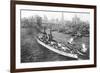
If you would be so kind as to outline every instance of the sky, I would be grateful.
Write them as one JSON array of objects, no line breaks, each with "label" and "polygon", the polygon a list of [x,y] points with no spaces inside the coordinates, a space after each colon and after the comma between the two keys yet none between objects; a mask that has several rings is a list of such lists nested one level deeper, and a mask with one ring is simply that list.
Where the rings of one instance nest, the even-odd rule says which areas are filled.
[{"label": "sky", "polygon": [[[62,12],[50,11],[42,11],[28,10],[21,10],[21,18],[28,17],[34,16],[33,17],[36,15],[38,15],[44,18],[44,16],[47,16],[48,20],[55,19],[61,20],[62,16]],[[65,11],[67,12],[63,12],[64,20],[72,20],[72,19],[76,14],[78,18],[79,17],[82,21],[90,21],[90,14],[88,13],[81,13],[77,12],[73,13],[75,12],[71,12]]]}]

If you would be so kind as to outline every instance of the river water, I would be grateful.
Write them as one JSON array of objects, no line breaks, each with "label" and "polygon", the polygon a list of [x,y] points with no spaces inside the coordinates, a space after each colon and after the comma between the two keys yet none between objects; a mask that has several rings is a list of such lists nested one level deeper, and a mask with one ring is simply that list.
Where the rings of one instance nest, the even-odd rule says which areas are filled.
[{"label": "river water", "polygon": [[[45,62],[50,61],[48,62],[55,61],[63,61],[76,60],[68,57],[63,56],[52,51],[48,49],[43,46],[42,46],[39,44],[37,42],[34,37],[31,37],[31,35],[26,35],[22,41],[21,48],[21,61],[22,63],[31,62]],[[53,32],[53,36],[55,40],[59,41],[63,41],[66,42],[72,37],[70,35],[56,32]],[[86,43],[86,44],[89,49],[89,40],[88,42],[89,38],[88,37],[85,37],[75,40],[77,43],[78,44],[82,43]],[[89,56],[89,53],[86,55]],[[86,58],[87,59],[90,57]]]}]

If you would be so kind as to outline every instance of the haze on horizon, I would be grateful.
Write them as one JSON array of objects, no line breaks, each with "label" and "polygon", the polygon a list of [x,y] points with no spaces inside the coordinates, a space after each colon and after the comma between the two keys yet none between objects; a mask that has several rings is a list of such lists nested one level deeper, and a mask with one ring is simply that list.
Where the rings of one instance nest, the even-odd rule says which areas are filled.
[{"label": "haze on horizon", "polygon": [[[37,15],[43,18],[46,16],[48,20],[56,19],[61,20],[62,16],[62,12],[55,12],[51,11],[53,12],[47,11],[34,11],[22,10],[21,13],[21,18],[33,17]],[[75,15],[79,18],[81,19],[79,20],[86,21],[90,22],[90,14],[88,13],[82,13],[76,12],[78,13],[74,12],[76,13],[72,12],[63,12],[63,14],[64,18],[63,16],[64,20],[72,20],[72,19]]]}]

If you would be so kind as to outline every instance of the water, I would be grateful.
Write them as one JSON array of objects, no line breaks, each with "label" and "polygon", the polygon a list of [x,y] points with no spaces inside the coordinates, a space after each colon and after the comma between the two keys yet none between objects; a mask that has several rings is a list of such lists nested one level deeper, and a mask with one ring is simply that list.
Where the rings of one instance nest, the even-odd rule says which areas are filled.
[{"label": "water", "polygon": [[[36,35],[28,35],[24,33],[23,35],[23,33],[20,35],[25,37],[23,39],[22,37],[21,44],[21,61],[22,63],[31,62],[44,62],[59,61],[65,61],[76,60],[68,57],[63,56],[52,51],[47,49],[47,48],[44,47],[38,44],[34,37]],[[84,37],[80,38],[74,41],[78,43],[75,44],[79,44],[76,46],[80,47],[79,43],[80,44],[85,43],[87,48],[88,48],[88,54],[87,52],[86,56],[82,57],[83,56],[79,56],[79,59],[83,58],[84,59],[89,59],[89,37]],[[68,42],[68,41],[71,37],[71,36],[67,34],[59,33],[56,31],[54,32],[53,33],[54,39],[58,41],[61,41]]]}]

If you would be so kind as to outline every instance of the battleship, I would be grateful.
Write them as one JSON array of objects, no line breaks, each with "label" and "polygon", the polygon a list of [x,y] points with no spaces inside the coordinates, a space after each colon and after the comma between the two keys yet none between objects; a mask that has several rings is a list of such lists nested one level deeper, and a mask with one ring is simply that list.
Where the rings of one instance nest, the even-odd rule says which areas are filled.
[{"label": "battleship", "polygon": [[53,38],[51,30],[50,29],[50,34],[47,34],[44,30],[44,32],[40,34],[36,37],[37,43],[49,50],[54,52],[63,56],[72,58],[73,59],[78,59],[76,60],[80,59],[81,56],[81,60],[83,56],[84,57],[86,53],[87,48],[86,48],[84,44],[82,44],[82,49],[81,50],[74,47],[72,43],[71,45],[71,43],[73,39],[71,37],[70,41],[65,44],[65,42],[58,42],[55,40]]}]

